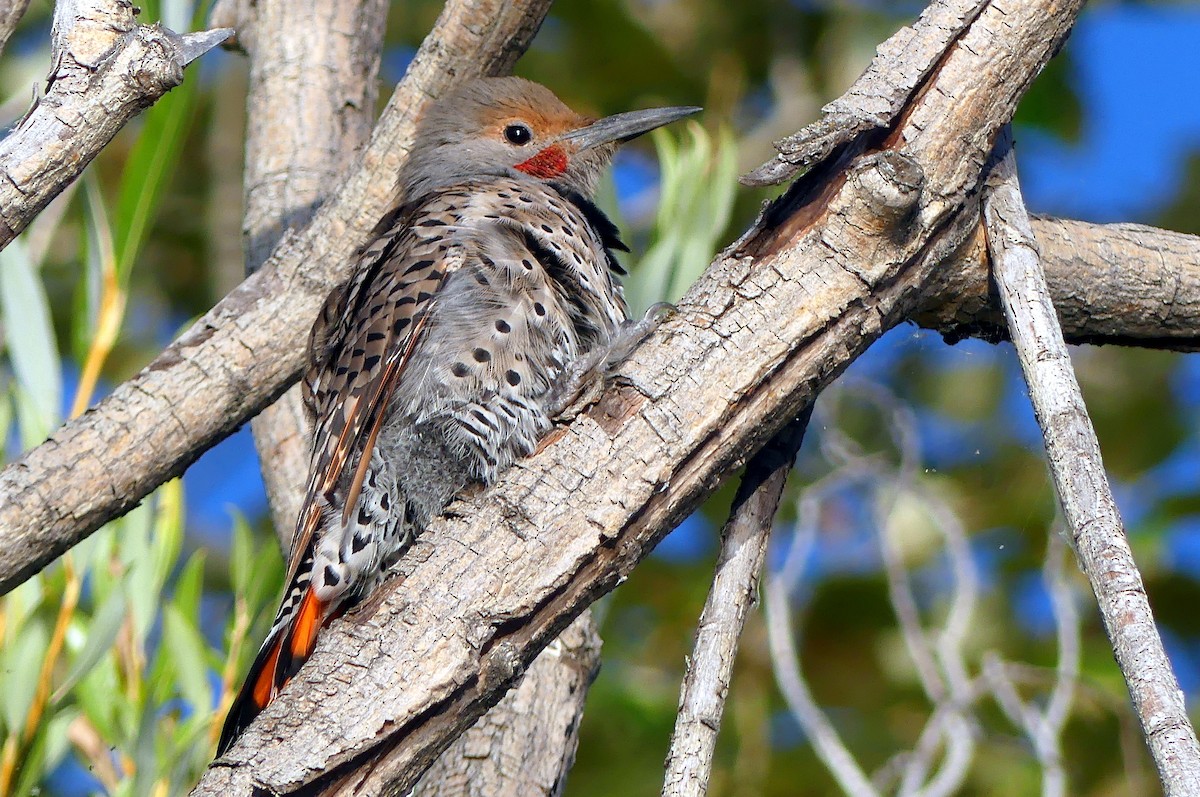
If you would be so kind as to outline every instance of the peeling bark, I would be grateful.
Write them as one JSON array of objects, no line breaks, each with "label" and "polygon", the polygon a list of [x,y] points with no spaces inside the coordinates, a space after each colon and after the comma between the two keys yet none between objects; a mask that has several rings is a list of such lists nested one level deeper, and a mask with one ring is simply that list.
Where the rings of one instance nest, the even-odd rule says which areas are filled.
[{"label": "peeling bark", "polygon": [[130,119],[183,81],[183,68],[233,33],[223,28],[181,36],[158,25],[137,25],[134,6],[127,0],[57,0],[52,37],[52,65],[45,94],[0,144],[0,249],[13,240],[44,207],[73,180]]},{"label": "peeling bark", "polygon": [[902,320],[919,303],[934,271],[963,244],[977,223],[979,178],[996,136],[1026,87],[1066,35],[1082,3],[1017,0],[990,3],[952,45],[886,137],[874,143],[860,138],[829,167],[818,167],[791,188],[738,243],[722,254],[682,301],[678,315],[662,324],[621,369],[615,389],[568,426],[536,457],[513,466],[490,490],[455,503],[415,544],[393,578],[365,605],[329,628],[306,666],[198,785],[194,795],[248,795],[256,788],[324,794],[401,794],[464,727],[495,703],[542,647],[593,600],[619,583],[659,539],[887,328]]}]

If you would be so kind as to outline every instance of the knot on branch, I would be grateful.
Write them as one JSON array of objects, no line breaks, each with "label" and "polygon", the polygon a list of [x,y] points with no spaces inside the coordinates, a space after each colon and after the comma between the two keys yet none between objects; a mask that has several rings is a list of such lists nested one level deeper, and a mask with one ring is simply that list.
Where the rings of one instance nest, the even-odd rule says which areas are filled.
[{"label": "knot on branch", "polygon": [[897,151],[887,150],[863,158],[849,173],[849,182],[864,205],[864,219],[875,222],[869,226],[871,232],[886,233],[901,228],[909,220],[917,206],[924,180],[924,173],[920,165],[913,159]]}]

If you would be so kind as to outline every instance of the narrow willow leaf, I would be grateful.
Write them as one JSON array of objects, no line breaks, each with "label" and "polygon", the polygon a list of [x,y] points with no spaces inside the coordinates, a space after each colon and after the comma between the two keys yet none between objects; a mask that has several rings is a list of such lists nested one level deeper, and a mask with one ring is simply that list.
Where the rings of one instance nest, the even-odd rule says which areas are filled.
[{"label": "narrow willow leaf", "polygon": [[206,715],[213,709],[213,694],[208,675],[206,646],[197,628],[174,606],[168,605],[163,612],[163,646],[158,655],[168,656],[175,669],[181,694],[195,712]]},{"label": "narrow willow leaf", "polygon": [[3,714],[6,729],[10,731],[23,729],[25,718],[33,699],[50,635],[46,625],[39,617],[33,617],[24,624],[10,648],[3,652],[4,687]]},{"label": "narrow willow leaf", "polygon": [[6,344],[20,388],[29,400],[22,409],[36,414],[36,423],[43,431],[39,436],[42,440],[60,421],[62,400],[61,366],[46,295],[40,276],[34,268],[21,240],[16,239],[0,252],[0,309],[2,313]]},{"label": "narrow willow leaf", "polygon": [[86,675],[91,671],[110,650],[126,614],[126,600],[122,590],[118,588],[112,590],[104,602],[91,618],[88,625],[87,636],[82,648],[77,655],[67,676],[55,693],[53,700],[58,702]]}]

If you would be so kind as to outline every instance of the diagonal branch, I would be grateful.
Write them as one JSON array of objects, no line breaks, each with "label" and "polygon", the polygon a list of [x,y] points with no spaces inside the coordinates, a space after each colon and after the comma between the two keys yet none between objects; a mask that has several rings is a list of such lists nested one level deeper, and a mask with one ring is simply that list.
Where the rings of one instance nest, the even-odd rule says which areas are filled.
[{"label": "diagonal branch", "polygon": [[997,143],[996,162],[988,178],[983,207],[996,283],[1046,447],[1048,462],[1080,563],[1091,582],[1116,659],[1129,688],[1135,710],[1168,796],[1200,794],[1200,748],[1190,722],[1184,698],[1165,651],[1104,470],[1099,445],[1080,392],[1040,267],[1037,244],[1020,194],[1010,137]]},{"label": "diagonal branch", "polygon": [[137,25],[134,6],[127,0],[58,0],[55,10],[52,43],[52,68],[47,80],[47,92],[0,144],[0,249],[12,241],[39,212],[73,180],[130,119],[183,81],[183,68],[233,33],[229,28],[179,35],[158,25]]},{"label": "diagonal branch", "polygon": [[621,369],[617,385],[534,458],[513,466],[490,490],[455,504],[415,544],[397,573],[368,603],[331,627],[304,668],[198,785],[195,795],[247,795],[256,791],[359,794],[402,793],[456,734],[497,701],[544,645],[593,600],[619,583],[662,536],[882,333],[918,305],[935,269],[960,247],[979,219],[975,197],[983,165],[1018,100],[1069,30],[1082,3],[1056,0],[994,0],[949,48],[894,130],[881,142],[859,141],[831,168],[818,168],[792,187],[737,244],[721,255],[683,300],[679,314],[659,327]]},{"label": "diagonal branch", "polygon": [[738,642],[747,614],[756,597],[774,517],[811,416],[811,405],[750,460],[734,499],[731,515],[722,531],[720,551],[712,585],[699,620],[696,639],[681,690],[680,703],[666,763],[663,797],[707,794],[718,733],[731,680]]},{"label": "diagonal branch", "polygon": [[361,163],[302,233],[286,236],[265,266],[233,291],[148,366],[94,408],[60,428],[48,440],[0,472],[0,543],[8,546],[0,570],[0,592],[6,592],[113,517],[128,511],[158,485],[181,472],[199,455],[274,400],[297,377],[303,361],[307,335],[322,301],[339,281],[347,278],[351,257],[395,198],[395,177],[406,154],[416,118],[428,102],[459,79],[507,71],[535,32],[550,0],[450,0],[376,127]]}]

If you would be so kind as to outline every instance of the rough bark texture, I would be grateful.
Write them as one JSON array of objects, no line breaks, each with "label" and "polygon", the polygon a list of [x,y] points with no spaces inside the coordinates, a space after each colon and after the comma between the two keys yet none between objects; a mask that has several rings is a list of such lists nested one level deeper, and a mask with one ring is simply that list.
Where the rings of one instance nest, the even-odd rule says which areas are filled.
[{"label": "rough bark texture", "polygon": [[[246,281],[144,371],[83,416],[66,424],[42,444],[0,472],[0,542],[8,553],[0,563],[0,594],[13,588],[104,523],[123,513],[238,427],[297,378],[309,324],[340,266],[333,255],[307,261],[304,254],[314,249],[348,256],[351,247],[343,241],[316,241],[307,231],[296,241],[285,241],[279,256],[280,267]],[[1059,235],[1040,238],[1048,278],[1068,342],[1122,343],[1185,351],[1200,350],[1200,237],[1130,225],[1100,225],[1064,220],[1033,220],[1036,233],[1057,228]],[[967,248],[950,256],[935,272],[939,283],[914,319],[957,340],[969,331],[982,330],[988,338],[1008,337],[993,325],[999,314],[977,239],[973,237]],[[343,234],[359,242],[366,233],[356,226]],[[1105,288],[1093,291],[1094,279]]]},{"label": "rough bark texture", "polygon": [[371,601],[327,630],[309,663],[198,785],[195,795],[243,795],[259,789],[317,794],[393,794],[405,791],[439,751],[497,700],[542,647],[599,595],[615,586],[672,526],[759,447],[877,337],[916,307],[937,266],[957,250],[977,223],[979,178],[1000,127],[1008,121],[1020,96],[1066,35],[1082,3],[1045,0],[994,0],[952,45],[883,140],[860,137],[827,168],[816,169],[790,189],[753,230],[715,262],[682,302],[678,316],[665,322],[622,367],[617,386],[553,438],[538,457],[519,463],[483,494],[458,502],[418,540],[391,580]]},{"label": "rough bark texture", "polygon": [[699,620],[695,642],[681,689],[680,701],[666,764],[662,797],[702,797],[707,794],[715,749],[733,669],[739,639],[749,609],[755,601],[774,518],[811,415],[811,407],[776,436],[751,459],[734,498],[731,516],[722,531],[720,550],[712,584]]},{"label": "rough bark texture", "polygon": [[[388,5],[386,0],[322,0],[301,4],[286,0],[260,0],[254,3],[237,3],[234,12],[239,43],[250,59],[244,187],[243,228],[247,276],[260,269],[286,231],[305,226],[338,178],[353,165],[355,155],[370,137],[377,97],[378,69]],[[288,549],[308,477],[309,431],[298,387],[292,388],[251,422],[275,529],[285,553]]]},{"label": "rough bark texture", "polygon": [[46,441],[0,472],[0,544],[9,545],[0,567],[0,592],[8,591],[111,518],[129,510],[158,485],[182,472],[195,458],[278,397],[300,372],[310,326],[328,292],[348,275],[351,254],[362,244],[396,195],[395,177],[406,154],[416,118],[428,101],[462,78],[506,72],[534,33],[550,1],[454,0],[448,3],[378,123],[360,164],[301,234],[285,236],[267,264],[224,299],[142,371],[85,414],[65,424]]},{"label": "rough bark texture", "polygon": [[181,36],[158,25],[137,25],[134,6],[127,0],[60,0],[56,3],[52,41],[52,67],[47,80],[47,91],[24,118],[0,143],[0,248],[7,245],[65,186],[71,183],[127,121],[182,81],[184,67],[233,33],[226,28]]},{"label": "rough bark texture", "polygon": [[417,784],[412,797],[555,797],[562,793],[566,776],[574,762],[584,698],[600,667],[600,641],[589,612],[585,612],[541,652],[518,685],[439,756]]},{"label": "rough bark texture", "polygon": [[[1041,252],[1042,265],[1063,331],[1071,343],[1119,344],[1187,351],[1200,349],[1200,237],[1132,224],[1099,225],[1061,219],[1033,218],[1032,227]],[[952,342],[972,335],[991,340],[1007,339],[1008,333],[994,283],[990,280],[986,240],[982,225],[958,259],[939,271],[938,286],[926,307],[913,317],[920,325],[939,330]]]},{"label": "rough bark texture", "polygon": [[1038,245],[1020,194],[1011,140],[1000,141],[998,159],[987,180],[983,206],[987,237],[1000,298],[1043,437],[1050,469],[1079,561],[1091,582],[1116,659],[1126,681],[1144,734],[1168,796],[1200,795],[1200,748],[1190,722],[1183,695],[1166,654],[1105,473],[1099,444],[1085,406],[1039,262]]},{"label": "rough bark texture", "polygon": [[862,76],[840,97],[824,107],[819,120],[793,135],[776,142],[777,156],[740,179],[745,185],[769,185],[781,183],[825,160],[838,148],[846,145],[862,134],[891,126],[913,94],[936,66],[950,44],[988,3],[981,0],[953,0],[931,3],[911,27],[903,27],[877,48],[877,55]]},{"label": "rough bark texture", "polygon": [[2,51],[29,5],[30,0],[0,0],[0,53]]}]

